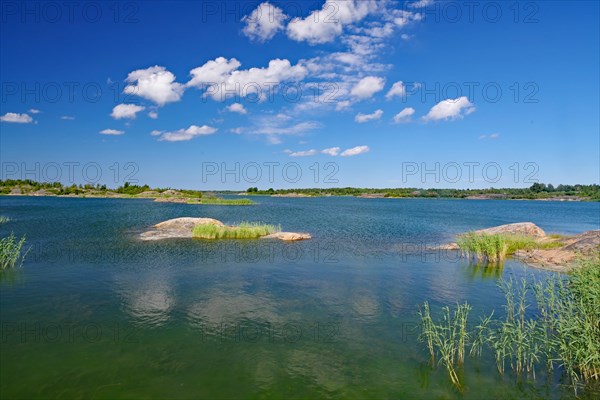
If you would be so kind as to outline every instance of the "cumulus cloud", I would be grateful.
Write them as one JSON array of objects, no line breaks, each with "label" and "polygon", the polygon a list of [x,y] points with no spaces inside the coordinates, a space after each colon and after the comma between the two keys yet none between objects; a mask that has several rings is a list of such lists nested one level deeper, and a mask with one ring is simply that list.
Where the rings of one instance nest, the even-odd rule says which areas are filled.
[{"label": "cumulus cloud", "polygon": [[412,116],[415,112],[415,109],[411,107],[407,107],[394,116],[394,122],[398,123],[402,123],[409,122]]},{"label": "cumulus cloud", "polygon": [[75,120],[75,117],[66,115],[65,116],[61,116],[60,119],[63,120]]},{"label": "cumulus cloud", "polygon": [[426,121],[451,120],[460,119],[469,114],[475,111],[475,106],[470,102],[466,96],[463,96],[455,99],[446,99],[433,106],[428,113],[422,118]]},{"label": "cumulus cloud", "polygon": [[287,25],[287,34],[290,39],[297,41],[306,41],[312,45],[330,42],[340,35],[341,35],[345,26],[358,22],[379,9],[377,0],[327,0],[323,5],[321,9],[314,11],[305,18],[295,18]]},{"label": "cumulus cloud", "polygon": [[4,122],[15,123],[32,123],[33,121],[32,117],[25,113],[22,114],[18,113],[11,113],[9,112],[4,115],[0,117],[0,121]]},{"label": "cumulus cloud", "polygon": [[369,76],[360,80],[352,89],[350,94],[355,97],[362,99],[366,99],[372,97],[376,93],[383,90],[385,82],[383,78],[373,76]]},{"label": "cumulus cloud", "polygon": [[278,59],[270,60],[267,68],[251,68],[247,70],[237,70],[242,64],[234,58],[228,60],[222,57],[209,61],[203,65],[190,71],[192,78],[187,84],[205,91],[205,95],[210,96],[217,101],[223,101],[229,96],[233,94],[240,97],[245,97],[251,95],[257,96],[262,100],[265,92],[269,91],[282,82],[303,80],[309,71],[302,65],[292,65],[288,59]]},{"label": "cumulus cloud", "polygon": [[242,21],[245,25],[242,32],[251,39],[263,42],[271,39],[279,31],[284,29],[284,21],[288,18],[283,12],[283,10],[267,2],[262,2],[250,15],[242,17]]},{"label": "cumulus cloud", "polygon": [[342,157],[354,156],[368,152],[371,149],[367,146],[363,145],[364,146],[358,146],[348,149],[344,151],[340,154]]},{"label": "cumulus cloud", "polygon": [[247,110],[245,108],[243,104],[239,103],[234,103],[228,106],[227,105],[227,110],[231,112],[242,114],[247,114]]},{"label": "cumulus cloud", "polygon": [[344,100],[345,101],[340,101],[336,103],[336,111],[340,111],[346,109],[351,105],[350,101]]},{"label": "cumulus cloud", "polygon": [[188,141],[196,137],[209,135],[214,134],[217,130],[217,128],[211,127],[206,125],[200,126],[192,125],[186,129],[181,129],[174,131],[161,131],[155,130],[151,132],[151,136],[158,136],[160,141],[178,142],[179,141]]},{"label": "cumulus cloud", "polygon": [[317,150],[314,149],[310,149],[312,150],[293,152],[288,154],[292,157],[299,157],[312,156],[317,154]]},{"label": "cumulus cloud", "polygon": [[155,111],[150,111],[148,114],[148,116],[152,119],[157,119],[158,117],[158,113]]},{"label": "cumulus cloud", "polygon": [[35,109],[33,108],[28,111],[28,112],[32,114],[38,114],[42,112],[38,109]]},{"label": "cumulus cloud", "polygon": [[125,132],[121,130],[109,129],[105,129],[101,131],[98,133],[105,135],[121,135],[125,133]]},{"label": "cumulus cloud", "polygon": [[380,119],[383,114],[383,110],[379,109],[374,112],[370,114],[368,114],[358,113],[355,117],[355,121],[359,123],[365,123],[372,120],[376,120]]},{"label": "cumulus cloud", "polygon": [[324,149],[320,151],[313,149],[310,150],[293,152],[292,150],[286,149],[282,152],[289,154],[290,157],[300,157],[313,156],[319,153],[335,157],[339,155],[344,157],[349,156],[353,156],[367,152],[370,150],[368,146],[357,146],[344,151],[340,154],[341,147],[333,147]]},{"label": "cumulus cloud", "polygon": [[185,88],[182,84],[175,82],[175,75],[161,66],[156,66],[145,69],[136,70],[128,74],[126,81],[130,84],[124,88],[124,93],[138,96],[150,100],[160,106],[170,102],[176,102],[180,100]]},{"label": "cumulus cloud", "polygon": [[119,104],[113,108],[111,115],[114,119],[135,119],[137,113],[143,111],[145,107],[132,104]]},{"label": "cumulus cloud", "polygon": [[403,82],[404,81],[399,81],[395,83],[394,83],[392,87],[388,92],[386,95],[386,97],[388,100],[393,98],[395,96],[404,97],[406,93],[406,88]]},{"label": "cumulus cloud", "polygon": [[326,154],[332,156],[337,156],[341,150],[340,147],[332,147],[331,148],[323,149],[321,152],[322,154]]},{"label": "cumulus cloud", "polygon": [[421,8],[426,7],[434,3],[434,0],[417,0],[419,1],[412,2],[407,4],[408,7],[411,8]]}]

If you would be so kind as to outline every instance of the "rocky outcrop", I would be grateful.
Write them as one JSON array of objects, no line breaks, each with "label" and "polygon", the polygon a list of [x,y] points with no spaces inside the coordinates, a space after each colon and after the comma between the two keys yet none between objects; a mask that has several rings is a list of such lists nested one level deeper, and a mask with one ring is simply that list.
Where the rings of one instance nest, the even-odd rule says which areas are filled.
[{"label": "rocky outcrop", "polygon": [[195,226],[205,224],[211,224],[220,226],[224,226],[223,222],[210,218],[201,218],[183,217],[165,221],[158,224],[154,225],[152,230],[145,232],[140,235],[140,239],[145,240],[157,240],[173,238],[192,238],[192,231]]},{"label": "rocky outcrop", "polygon": [[553,249],[545,249],[519,250],[515,252],[514,257],[534,267],[548,269],[558,271],[565,271],[570,269],[574,261],[579,257],[597,257],[600,250],[600,230],[594,230],[561,240],[563,246]]},{"label": "rocky outcrop", "polygon": [[533,223],[529,222],[523,222],[521,223],[513,223],[475,231],[475,233],[480,234],[487,234],[491,235],[496,234],[516,234],[537,237],[545,237],[546,235],[543,230]]},{"label": "rocky outcrop", "polygon": [[[597,257],[600,250],[600,230],[596,230],[585,232],[581,234],[569,237],[559,237],[547,236],[543,230],[536,225],[530,222],[503,225],[476,231],[473,233],[490,235],[497,234],[513,234],[529,236],[535,239],[538,244],[542,247],[555,241],[558,247],[545,249],[543,248],[527,250],[518,250],[512,256],[527,264],[534,267],[558,271],[567,271],[572,267],[575,260],[579,257]],[[457,243],[449,243],[449,244],[434,247],[430,250],[461,250]]]},{"label": "rocky outcrop", "polygon": [[277,239],[285,241],[297,241],[311,239],[311,235],[307,233],[282,232],[278,232],[265,236],[261,237],[261,239]]},{"label": "rocky outcrop", "polygon": [[[203,218],[184,217],[168,220],[154,225],[151,230],[142,233],[139,237],[142,240],[148,241],[177,238],[193,238],[193,228],[198,225],[209,224],[220,226],[225,226],[221,221],[210,218]],[[311,235],[307,233],[283,232],[279,232],[261,237],[261,239],[276,239],[284,241],[295,241],[311,239]]]}]

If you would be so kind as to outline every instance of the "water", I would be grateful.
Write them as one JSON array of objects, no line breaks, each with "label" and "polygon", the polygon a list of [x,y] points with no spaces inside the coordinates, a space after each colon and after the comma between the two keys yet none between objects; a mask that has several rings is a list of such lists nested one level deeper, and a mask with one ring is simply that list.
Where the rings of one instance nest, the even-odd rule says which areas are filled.
[{"label": "water", "polygon": [[[547,273],[508,260],[501,272],[475,267],[451,254],[426,251],[427,246],[445,243],[457,233],[512,222],[533,221],[548,232],[571,234],[600,227],[600,203],[332,198],[304,199],[257,197],[258,205],[247,207],[208,206],[155,203],[149,200],[0,197],[0,214],[12,218],[0,231],[26,235],[31,250],[22,269],[0,273],[0,310],[2,329],[0,360],[0,398],[132,398],[282,398],[397,398],[566,397],[574,393],[558,380],[538,379],[537,383],[517,382],[511,374],[500,378],[491,359],[468,360],[465,372],[466,391],[462,394],[453,389],[442,368],[430,369],[424,345],[416,340],[416,308],[427,299],[434,307],[469,300],[478,315],[501,307],[503,297],[496,285],[499,278],[542,276]],[[262,240],[209,242],[192,240],[141,242],[135,236],[152,224],[180,216],[207,216],[227,222],[256,221],[281,225],[284,230],[311,232],[313,240],[295,243]]]}]

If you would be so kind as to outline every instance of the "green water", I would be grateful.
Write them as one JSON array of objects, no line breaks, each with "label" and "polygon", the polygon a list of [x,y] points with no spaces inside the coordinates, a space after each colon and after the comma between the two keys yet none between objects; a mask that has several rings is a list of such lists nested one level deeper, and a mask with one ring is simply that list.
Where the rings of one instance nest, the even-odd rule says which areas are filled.
[{"label": "green water", "polygon": [[[452,387],[442,368],[431,368],[424,345],[418,341],[416,308],[427,299],[433,307],[467,301],[474,305],[474,315],[500,310],[504,298],[495,284],[503,277],[540,277],[546,273],[509,260],[500,272],[471,265],[454,254],[425,251],[427,246],[445,243],[459,232],[512,222],[533,221],[548,232],[575,233],[600,227],[600,203],[587,203],[333,198],[299,199],[257,197],[258,206],[230,207],[155,203],[145,200],[81,199],[0,197],[0,214],[12,218],[0,232],[27,236],[31,250],[22,269],[0,273],[0,397],[5,398],[362,398],[571,398],[574,392],[561,378],[560,370],[550,377],[539,371],[535,383],[510,374],[500,377],[492,359],[468,359],[464,374],[466,390],[461,394]],[[256,221],[281,225],[284,230],[311,232],[313,240],[295,243],[262,240],[209,242],[192,240],[141,242],[135,237],[151,224],[180,216],[206,216],[227,222]]]}]

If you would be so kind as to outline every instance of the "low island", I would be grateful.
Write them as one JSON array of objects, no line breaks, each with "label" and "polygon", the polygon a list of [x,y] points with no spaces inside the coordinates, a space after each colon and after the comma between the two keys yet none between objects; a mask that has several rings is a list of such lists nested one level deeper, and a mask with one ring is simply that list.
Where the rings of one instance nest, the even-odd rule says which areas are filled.
[{"label": "low island", "polygon": [[164,221],[153,226],[152,229],[142,233],[139,237],[142,240],[149,241],[178,238],[192,238],[208,240],[227,239],[276,239],[284,241],[295,241],[311,239],[311,235],[307,233],[283,232],[279,226],[246,222],[236,225],[227,226],[218,220],[210,218],[181,217]]}]

